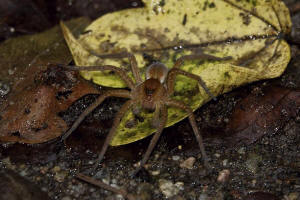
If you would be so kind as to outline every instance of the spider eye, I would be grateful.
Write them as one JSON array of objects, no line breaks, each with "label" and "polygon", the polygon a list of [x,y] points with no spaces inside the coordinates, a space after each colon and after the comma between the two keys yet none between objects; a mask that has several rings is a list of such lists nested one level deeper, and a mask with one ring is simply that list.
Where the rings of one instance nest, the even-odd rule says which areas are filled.
[{"label": "spider eye", "polygon": [[161,85],[161,82],[160,84],[159,80],[153,78],[149,78],[151,79],[148,79],[145,81],[144,90],[146,96],[152,96]]},{"label": "spider eye", "polygon": [[152,96],[152,94],[153,94],[155,90],[152,90],[147,88],[146,87],[145,92],[147,96]]}]

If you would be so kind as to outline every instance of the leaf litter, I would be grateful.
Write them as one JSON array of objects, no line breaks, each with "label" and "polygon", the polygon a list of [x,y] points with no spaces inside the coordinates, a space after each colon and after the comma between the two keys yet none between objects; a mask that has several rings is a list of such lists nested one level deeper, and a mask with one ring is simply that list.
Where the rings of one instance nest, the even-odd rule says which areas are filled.
[{"label": "leaf litter", "polygon": [[269,86],[269,87],[264,88],[261,94],[257,94],[253,93],[248,96],[236,105],[232,115],[227,125],[227,129],[226,131],[229,136],[228,140],[231,144],[236,145],[236,143],[241,142],[248,144],[250,144],[256,141],[266,134],[274,134],[281,130],[284,125],[292,118],[296,117],[300,107],[300,90],[284,88],[284,87]]}]

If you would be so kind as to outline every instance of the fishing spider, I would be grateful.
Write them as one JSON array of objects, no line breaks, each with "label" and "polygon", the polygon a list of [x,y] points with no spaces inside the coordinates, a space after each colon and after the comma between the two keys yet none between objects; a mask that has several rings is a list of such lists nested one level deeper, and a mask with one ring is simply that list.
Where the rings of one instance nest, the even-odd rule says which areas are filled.
[{"label": "fishing spider", "polygon": [[102,58],[128,58],[130,62],[131,70],[135,79],[135,84],[133,81],[127,74],[125,69],[110,65],[98,66],[88,66],[84,67],[72,66],[62,66],[72,70],[97,71],[102,71],[109,70],[115,72],[127,85],[130,89],[130,91],[124,89],[110,90],[106,91],[96,99],[94,103],[87,108],[78,118],[67,132],[62,136],[62,140],[65,140],[79,125],[89,113],[90,113],[108,97],[120,97],[129,99],[121,108],[114,119],[113,124],[106,138],[98,158],[95,167],[97,167],[102,160],[107,149],[115,134],[116,130],[119,125],[122,118],[128,109],[132,109],[134,114],[138,114],[140,110],[135,108],[141,107],[143,109],[154,112],[154,116],[152,120],[152,124],[157,130],[152,139],[141,161],[139,166],[134,173],[135,174],[142,168],[147,161],[157,142],[166,124],[168,116],[167,109],[169,106],[180,108],[188,113],[189,120],[201,151],[204,163],[207,167],[207,157],[200,132],[197,126],[193,112],[191,108],[182,102],[170,98],[174,91],[174,82],[177,75],[182,75],[198,81],[199,83],[210,96],[212,98],[214,98],[206,86],[205,82],[201,78],[201,77],[179,69],[185,60],[203,59],[210,60],[215,60],[219,61],[228,59],[229,57],[221,58],[205,54],[190,55],[186,55],[179,58],[171,69],[169,69],[163,64],[157,61],[146,68],[146,81],[142,80],[137,64],[136,58],[130,53],[124,52],[122,53],[98,56]]}]

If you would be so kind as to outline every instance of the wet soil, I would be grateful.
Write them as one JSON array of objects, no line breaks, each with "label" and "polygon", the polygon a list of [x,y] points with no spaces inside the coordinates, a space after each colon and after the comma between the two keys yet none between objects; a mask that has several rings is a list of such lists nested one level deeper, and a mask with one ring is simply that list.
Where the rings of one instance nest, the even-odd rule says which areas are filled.
[{"label": "wet soil", "polygon": [[[294,90],[300,87],[300,46],[291,44],[292,50],[292,59],[286,71],[280,78],[258,82],[238,89],[218,97],[216,101],[211,101],[195,112],[198,126],[204,134],[204,141],[210,164],[210,169],[205,168],[201,159],[201,154],[188,121],[184,120],[173,126],[165,129],[153,153],[144,169],[136,177],[130,178],[129,174],[135,169],[135,165],[142,157],[151,138],[145,139],[128,145],[117,147],[110,147],[101,166],[93,177],[116,187],[122,187],[142,200],[155,200],[168,198],[177,200],[240,199],[275,199],[296,200],[300,198],[300,121],[299,106],[294,108],[297,113],[280,125],[278,130],[267,134],[250,144],[236,143],[233,146],[225,134],[225,130],[230,121],[236,105],[249,95],[263,93],[267,87],[276,85]],[[18,185],[17,190],[21,190],[20,194],[36,193],[47,194],[50,199],[61,199],[65,200],[78,199],[102,199],[109,200],[122,199],[121,196],[81,181],[75,178],[75,174],[79,172],[89,174],[116,112],[124,101],[116,98],[112,98],[105,101],[102,108],[96,109],[83,123],[65,143],[53,142],[35,145],[9,144],[3,144],[0,148],[0,172],[1,186],[0,199],[19,199],[19,196],[5,196],[10,190],[13,185]],[[88,105],[95,99],[96,95],[87,95],[75,103],[66,111],[60,115],[70,125],[82,111]],[[125,5],[121,5],[120,1],[111,1],[99,0],[99,2],[106,2],[107,8],[106,12],[137,5],[129,0]],[[55,16],[45,15],[46,20],[54,24],[62,16]],[[300,11],[295,11],[293,18],[294,25],[300,21]],[[60,4],[56,2],[50,6],[45,5],[44,9],[57,9]],[[66,18],[81,15],[75,8]],[[2,39],[16,35],[3,34]],[[190,158],[195,158],[195,162],[184,162]],[[294,5],[295,1],[287,1],[288,5]],[[41,199],[38,195],[28,199]],[[294,37],[300,39],[295,30]],[[35,188],[27,187],[30,183]],[[47,1],[36,1],[42,3]]]}]

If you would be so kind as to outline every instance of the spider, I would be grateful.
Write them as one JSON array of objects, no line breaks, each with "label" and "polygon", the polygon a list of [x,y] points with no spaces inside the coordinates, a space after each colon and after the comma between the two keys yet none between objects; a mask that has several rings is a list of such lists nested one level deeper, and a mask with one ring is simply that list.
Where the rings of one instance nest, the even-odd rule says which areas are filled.
[{"label": "spider", "polygon": [[130,90],[123,89],[109,90],[105,92],[94,101],[76,120],[68,131],[64,133],[61,139],[64,140],[77,128],[87,115],[93,111],[97,107],[108,97],[120,97],[130,99],[124,103],[116,115],[113,121],[113,124],[105,140],[95,165],[95,170],[101,162],[108,147],[114,136],[122,118],[127,111],[127,110],[132,109],[133,114],[138,115],[141,110],[139,108],[154,112],[152,122],[152,124],[157,130],[152,139],[139,165],[132,175],[134,175],[144,166],[153,150],[167,122],[168,114],[167,110],[169,106],[176,107],[181,109],[188,113],[188,117],[200,149],[205,166],[208,166],[207,156],[205,150],[201,134],[197,126],[193,112],[191,108],[180,101],[175,100],[171,98],[174,91],[174,83],[177,75],[182,75],[197,80],[210,97],[215,99],[200,76],[184,71],[179,68],[185,60],[203,59],[220,61],[229,59],[229,57],[221,58],[206,54],[185,55],[177,59],[173,67],[169,69],[163,64],[159,62],[155,62],[147,67],[145,76],[147,80],[143,81],[138,68],[136,59],[133,54],[126,52],[107,55],[97,55],[102,58],[128,58],[130,63],[131,69],[135,82],[127,74],[125,69],[110,65],[98,66],[61,66],[71,70],[82,71],[102,71],[109,70],[114,72],[126,83]]}]

